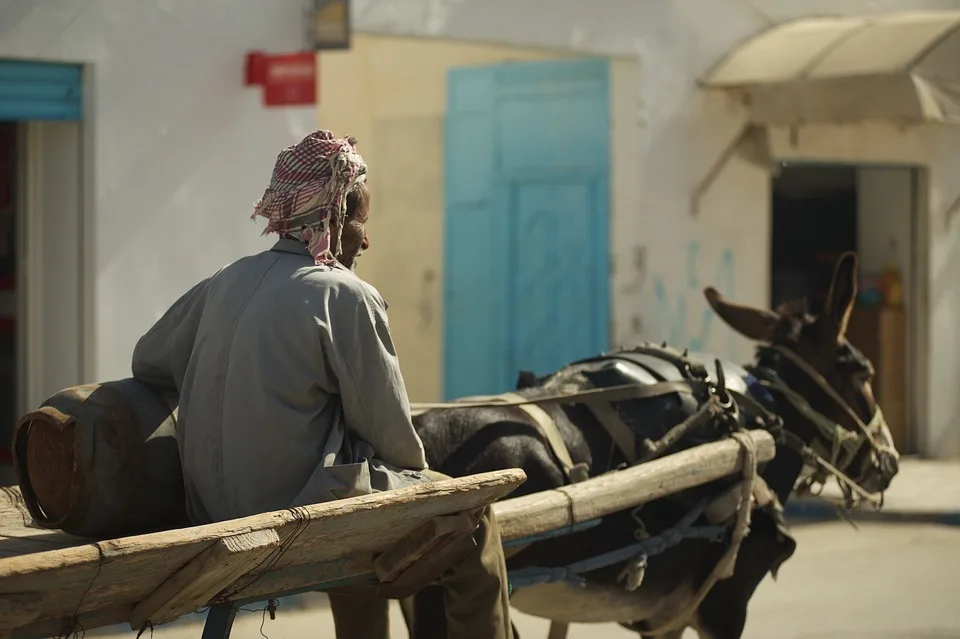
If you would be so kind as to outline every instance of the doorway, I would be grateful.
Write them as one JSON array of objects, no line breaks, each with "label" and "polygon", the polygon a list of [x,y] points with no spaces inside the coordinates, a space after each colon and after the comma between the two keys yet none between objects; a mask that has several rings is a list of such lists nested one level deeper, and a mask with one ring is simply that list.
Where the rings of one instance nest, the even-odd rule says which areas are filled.
[{"label": "doorway", "polygon": [[[0,466],[9,466],[12,462],[8,443],[11,439],[13,425],[18,417],[18,342],[16,333],[18,304],[17,287],[18,272],[16,218],[18,190],[18,126],[14,123],[0,121],[0,421]],[[0,483],[9,483],[9,477],[0,475]]]},{"label": "doorway", "polygon": [[916,424],[919,407],[913,390],[917,382],[910,373],[926,355],[918,351],[921,306],[916,264],[917,176],[919,169],[907,166],[902,167],[783,163],[772,184],[771,299],[774,306],[805,297],[813,314],[821,311],[836,262],[843,251],[856,251],[860,259],[858,299],[846,333],[849,340],[871,360],[877,373],[872,385],[900,452],[912,452],[914,441],[911,424]]},{"label": "doorway", "polygon": [[844,251],[858,251],[857,235],[858,225],[856,168],[847,166],[813,165],[783,165],[772,186],[772,210],[771,299],[774,307],[792,300],[806,298],[813,312],[818,313],[823,303],[834,265]]},{"label": "doorway", "polygon": [[56,391],[82,382],[85,304],[89,303],[87,278],[90,272],[82,268],[89,254],[83,251],[91,228],[83,224],[83,179],[89,175],[80,170],[84,160],[82,138],[87,132],[82,125],[84,75],[82,65],[0,59],[0,421],[0,483],[9,483],[9,444],[11,432],[19,415],[36,406]]}]

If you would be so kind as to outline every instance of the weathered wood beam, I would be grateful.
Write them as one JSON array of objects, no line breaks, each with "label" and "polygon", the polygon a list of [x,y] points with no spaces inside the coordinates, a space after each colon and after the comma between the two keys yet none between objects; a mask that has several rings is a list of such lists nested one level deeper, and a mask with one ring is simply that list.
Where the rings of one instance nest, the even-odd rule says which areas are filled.
[{"label": "weathered wood beam", "polygon": [[138,630],[148,623],[156,625],[172,621],[204,606],[212,599],[262,562],[279,546],[280,538],[274,529],[264,529],[222,538],[200,553],[169,578],[147,597],[136,605],[131,612],[130,623],[132,629]]},{"label": "weathered wood beam", "polygon": [[[494,508],[503,541],[520,539],[553,530],[557,530],[656,500],[696,486],[741,472],[744,456],[740,444],[731,438],[702,445],[652,461],[560,488],[506,500],[495,504]],[[756,445],[758,462],[768,461],[775,456],[775,441],[767,431],[753,430],[750,435]]]},{"label": "weathered wood beam", "polygon": [[36,593],[20,593],[18,594],[8,594],[0,595],[0,618],[2,622],[0,626],[0,637],[9,637],[14,629],[21,625],[32,622],[40,616],[43,602],[41,596]]},{"label": "weathered wood beam", "polygon": [[34,619],[20,610],[0,608],[0,628],[13,627],[15,637],[45,637],[71,632],[79,622],[87,629],[131,620],[130,613],[184,566],[222,539],[257,531],[274,530],[285,547],[268,574],[243,588],[238,598],[271,594],[370,573],[374,555],[380,554],[426,520],[449,514],[474,511],[511,492],[526,479],[522,470],[507,470],[455,479],[337,501],[266,513],[224,522],[90,543],[0,559],[0,597],[9,598],[9,594],[34,593],[41,600]]},{"label": "weathered wood beam", "polygon": [[413,595],[425,586],[439,578],[442,573],[453,565],[474,546],[472,535],[476,529],[480,512],[467,512],[434,518],[420,526],[377,557],[373,563],[374,571],[380,584],[380,594],[392,598],[401,598]]}]

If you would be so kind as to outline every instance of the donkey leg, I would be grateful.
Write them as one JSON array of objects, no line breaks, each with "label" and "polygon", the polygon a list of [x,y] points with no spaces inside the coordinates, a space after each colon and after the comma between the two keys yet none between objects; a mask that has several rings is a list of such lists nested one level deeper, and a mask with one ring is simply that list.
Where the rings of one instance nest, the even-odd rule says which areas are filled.
[{"label": "donkey leg", "polygon": [[764,573],[754,560],[757,557],[746,555],[741,548],[741,553],[737,563],[737,571],[728,579],[717,583],[698,608],[695,626],[701,639],[740,639],[745,626],[749,601]]},{"label": "donkey leg", "polygon": [[702,602],[697,612],[696,626],[702,639],[740,639],[745,627],[749,602],[757,588],[769,572],[792,555],[795,544],[788,531],[780,529],[777,524],[764,516],[758,516],[751,527],[751,533],[744,541],[739,553],[733,575],[728,579],[718,582]]},{"label": "donkey leg", "polygon": [[711,614],[701,615],[697,628],[700,639],[741,639],[746,620],[747,607],[744,603],[736,604],[731,602],[730,606],[720,614]]}]

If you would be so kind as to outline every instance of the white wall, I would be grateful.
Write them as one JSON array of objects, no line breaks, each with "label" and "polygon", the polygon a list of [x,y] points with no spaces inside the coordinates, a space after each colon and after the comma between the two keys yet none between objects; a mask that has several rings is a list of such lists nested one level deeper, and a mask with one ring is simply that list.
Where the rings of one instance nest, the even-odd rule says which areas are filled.
[{"label": "white wall", "polygon": [[85,134],[87,163],[83,167],[93,242],[90,267],[94,293],[92,347],[84,382],[129,376],[129,357],[136,340],[175,298],[195,282],[226,263],[269,244],[249,217],[253,201],[262,193],[279,150],[317,127],[314,107],[264,109],[259,90],[243,87],[244,54],[249,50],[298,50],[304,43],[303,3],[299,0],[160,0],[155,3],[123,0],[36,0],[0,3],[0,57],[88,63]]},{"label": "white wall", "polygon": [[[721,172],[704,197],[696,220],[690,215],[692,191],[740,129],[746,116],[740,103],[699,90],[695,81],[739,42],[779,22],[804,15],[865,13],[917,9],[958,9],[960,0],[687,0],[456,0],[355,0],[355,26],[366,32],[458,38],[636,58],[640,64],[635,79],[639,98],[630,106],[640,130],[636,201],[632,211],[614,221],[614,340],[661,339],[689,343],[742,360],[750,356],[749,345],[732,335],[709,314],[699,290],[709,283],[747,303],[766,304],[769,296],[769,177],[765,170],[736,157]],[[930,335],[935,336],[927,373],[930,381],[924,402],[929,425],[920,450],[941,455],[960,455],[960,396],[953,387],[960,374],[960,344],[955,327],[960,309],[960,225],[943,213],[958,194],[955,177],[960,163],[960,135],[951,130],[926,127],[899,129],[872,124],[854,127],[803,127],[794,146],[785,132],[780,132],[776,152],[783,158],[929,164],[930,251]]]},{"label": "white wall", "polygon": [[911,260],[911,234],[913,198],[913,177],[910,167],[865,167],[857,170],[858,208],[858,249],[862,272],[880,273],[890,263],[896,264],[902,276],[904,302],[910,301]]}]

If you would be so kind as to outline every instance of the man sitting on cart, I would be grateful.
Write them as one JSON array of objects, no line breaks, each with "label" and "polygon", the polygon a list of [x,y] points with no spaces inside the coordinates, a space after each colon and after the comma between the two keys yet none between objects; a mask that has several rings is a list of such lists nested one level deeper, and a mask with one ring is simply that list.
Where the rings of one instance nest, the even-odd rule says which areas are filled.
[{"label": "man sitting on cart", "polygon": [[[359,254],[370,247],[365,228],[371,208],[365,166],[352,138],[336,138],[330,131],[317,131],[279,153],[270,184],[254,208],[253,216],[266,218],[265,232],[280,236],[273,248],[229,264],[185,293],[141,339],[134,350],[133,375],[144,382],[176,388],[180,394],[178,433],[189,517],[196,525],[430,482],[422,444],[412,424],[408,399],[380,293],[353,272]],[[449,637],[485,639],[512,638],[505,566],[498,528],[490,508],[485,509],[475,534],[476,546],[441,578]],[[374,597],[339,594],[330,597],[339,639],[387,639],[387,601]]]}]

